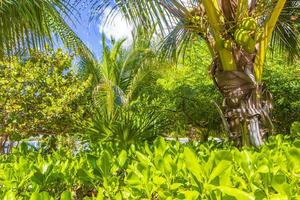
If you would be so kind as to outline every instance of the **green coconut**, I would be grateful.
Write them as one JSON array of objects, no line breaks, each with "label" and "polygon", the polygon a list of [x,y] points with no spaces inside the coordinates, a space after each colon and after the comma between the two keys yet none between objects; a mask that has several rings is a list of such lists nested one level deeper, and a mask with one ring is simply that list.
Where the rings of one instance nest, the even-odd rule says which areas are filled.
[{"label": "green coconut", "polygon": [[246,46],[249,39],[251,39],[251,36],[250,31],[242,29],[237,29],[234,34],[234,38],[235,40],[239,45]]},{"label": "green coconut", "polygon": [[251,31],[255,31],[256,30],[258,26],[256,20],[254,18],[250,17],[243,19],[241,26],[243,29]]}]

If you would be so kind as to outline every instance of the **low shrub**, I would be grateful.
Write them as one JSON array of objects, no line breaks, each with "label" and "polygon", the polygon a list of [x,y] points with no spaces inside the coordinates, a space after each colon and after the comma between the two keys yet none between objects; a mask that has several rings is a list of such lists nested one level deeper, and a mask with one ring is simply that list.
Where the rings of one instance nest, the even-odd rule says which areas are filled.
[{"label": "low shrub", "polygon": [[51,154],[47,154],[31,149],[24,143],[10,155],[1,155],[0,160],[0,199],[56,199],[60,198],[65,200],[76,199],[216,199],[295,199],[300,197],[300,140],[288,138],[278,134],[260,149],[246,148],[239,150],[227,143],[217,143],[213,141],[201,144],[195,142],[184,144],[175,141],[167,142],[161,137],[157,138],[152,145],[146,143],[142,144],[132,145],[127,151],[123,150],[116,151],[112,144],[99,145],[96,150],[73,152],[62,148],[55,151]]}]

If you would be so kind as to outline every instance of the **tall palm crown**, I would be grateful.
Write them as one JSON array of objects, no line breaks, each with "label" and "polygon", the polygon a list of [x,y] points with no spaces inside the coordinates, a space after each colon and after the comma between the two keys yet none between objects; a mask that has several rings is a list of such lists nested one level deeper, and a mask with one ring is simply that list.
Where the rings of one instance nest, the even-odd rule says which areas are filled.
[{"label": "tall palm crown", "polygon": [[42,48],[47,44],[53,44],[53,39],[59,37],[67,47],[73,50],[78,50],[78,48],[87,49],[81,40],[79,39],[66,22],[65,19],[72,21],[70,17],[74,17],[73,13],[75,12],[74,8],[68,0],[0,0],[0,58],[14,53],[18,50],[22,49],[22,50],[30,48]]},{"label": "tall palm crown", "polygon": [[136,25],[142,25],[147,28],[151,28],[156,24],[159,28],[160,33],[164,34],[168,33],[165,39],[164,45],[170,52],[174,51],[174,47],[179,47],[189,42],[189,38],[194,34],[201,35],[204,40],[207,32],[213,32],[212,28],[212,24],[207,24],[209,20],[207,17],[207,12],[216,11],[218,17],[217,24],[222,24],[222,29],[232,29],[240,23],[243,16],[243,10],[248,9],[249,15],[257,19],[260,27],[267,23],[271,16],[272,12],[275,8],[276,4],[282,2],[284,7],[279,10],[280,15],[275,28],[274,33],[272,36],[271,45],[276,45],[277,50],[283,51],[286,50],[291,57],[300,56],[300,44],[299,40],[300,30],[300,2],[297,0],[215,0],[208,1],[202,0],[139,0],[104,0],[102,1],[92,0],[93,6],[99,17],[108,9],[111,10],[110,15],[107,16],[107,20],[112,19],[116,12],[122,12],[127,20]]},{"label": "tall palm crown", "polygon": [[300,55],[300,2],[295,0],[179,0],[105,0],[94,2],[94,7],[101,14],[107,9],[112,9],[107,19],[114,16],[116,12],[122,12],[127,19],[136,25],[142,24],[145,29],[150,29],[157,24],[161,33],[166,35],[162,46],[165,54],[173,56],[181,52],[191,40],[196,35],[205,41],[210,50],[213,60],[211,72],[215,85],[224,97],[224,105],[223,112],[226,124],[231,138],[236,141],[238,146],[245,144],[251,144],[255,146],[260,146],[268,132],[272,132],[272,123],[269,114],[272,108],[270,93],[262,82],[263,69],[267,51],[270,45],[280,52],[287,52],[287,57],[291,59]]}]

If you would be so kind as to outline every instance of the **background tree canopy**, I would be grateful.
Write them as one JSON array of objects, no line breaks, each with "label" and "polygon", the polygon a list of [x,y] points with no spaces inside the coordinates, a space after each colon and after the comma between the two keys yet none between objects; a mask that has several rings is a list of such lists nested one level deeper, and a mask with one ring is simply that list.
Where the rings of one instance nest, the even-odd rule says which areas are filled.
[{"label": "background tree canopy", "polygon": [[31,56],[22,60],[16,57],[6,60],[0,61],[0,85],[1,89],[0,94],[0,114],[1,124],[0,129],[2,136],[10,136],[10,140],[15,141],[32,136],[49,135],[61,135],[69,133],[73,134],[82,130],[86,125],[83,117],[87,112],[87,97],[86,93],[90,84],[88,80],[81,79],[76,73],[72,67],[72,60],[74,59],[60,50],[54,51],[48,48],[46,53],[35,51],[31,51]]}]

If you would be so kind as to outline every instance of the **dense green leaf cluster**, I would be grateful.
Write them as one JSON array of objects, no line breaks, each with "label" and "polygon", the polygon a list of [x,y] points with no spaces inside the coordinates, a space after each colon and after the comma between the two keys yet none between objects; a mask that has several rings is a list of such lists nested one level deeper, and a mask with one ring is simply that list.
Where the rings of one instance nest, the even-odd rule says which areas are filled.
[{"label": "dense green leaf cluster", "polygon": [[89,86],[89,80],[83,80],[78,76],[72,67],[72,62],[73,58],[60,50],[54,51],[49,48],[47,53],[32,51],[30,56],[22,60],[18,58],[8,59],[4,61],[0,61],[0,118],[1,122],[0,127],[1,136],[9,135],[11,141],[17,141],[21,138],[39,135],[51,135],[73,133],[85,127],[84,124],[83,116],[86,111],[86,91]]},{"label": "dense green leaf cluster", "polygon": [[29,149],[24,143],[10,155],[1,155],[0,160],[0,199],[52,199],[61,197],[61,199],[240,199],[297,199],[300,195],[300,159],[300,140],[285,138],[279,135],[271,139],[266,145],[257,150],[252,148],[246,148],[239,150],[225,143],[219,144],[212,142],[201,144],[197,143],[181,144],[175,141],[167,142],[162,138],[157,138],[153,145],[145,144],[132,145],[128,150],[120,150],[113,144],[100,145],[96,148],[88,150],[82,150],[74,152],[62,148],[50,154],[44,154],[43,149],[36,151]]},{"label": "dense green leaf cluster", "polygon": [[147,141],[153,141],[157,135],[163,133],[162,125],[164,120],[157,106],[155,99],[151,94],[156,91],[149,85],[154,84],[159,70],[167,65],[158,60],[158,56],[151,47],[150,43],[153,33],[145,33],[142,29],[137,31],[133,44],[125,49],[124,44],[125,40],[116,41],[110,40],[111,47],[106,43],[106,39],[103,35],[102,41],[103,45],[103,57],[101,61],[84,57],[80,60],[79,65],[83,72],[92,77],[92,99],[93,105],[92,110],[93,114],[91,123],[88,131],[81,134],[82,138],[92,143],[96,141],[109,142],[113,142],[121,144],[125,149],[133,143]]},{"label": "dense green leaf cluster", "polygon": [[222,105],[221,96],[216,90],[213,82],[210,78],[208,69],[211,63],[211,59],[207,48],[204,43],[195,42],[195,44],[187,50],[186,56],[184,60],[176,64],[171,65],[161,72],[161,76],[157,79],[156,84],[148,89],[150,98],[156,97],[160,103],[160,110],[164,111],[164,118],[168,120],[168,128],[167,133],[176,136],[180,135],[182,136],[201,137],[204,141],[209,134],[218,132],[218,133],[222,132],[221,125],[222,122],[214,102],[215,102],[219,105]]},{"label": "dense green leaf cluster", "polygon": [[265,76],[264,78],[267,85],[273,95],[273,101],[274,107],[273,112],[273,122],[276,128],[280,132],[289,132],[292,123],[296,121],[300,121],[300,100],[299,96],[300,92],[300,68],[298,67],[300,63],[298,60],[292,64],[288,64],[282,57],[276,55],[272,55],[267,63],[266,68]]}]

